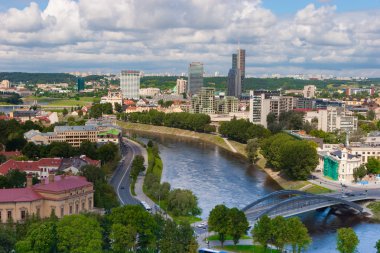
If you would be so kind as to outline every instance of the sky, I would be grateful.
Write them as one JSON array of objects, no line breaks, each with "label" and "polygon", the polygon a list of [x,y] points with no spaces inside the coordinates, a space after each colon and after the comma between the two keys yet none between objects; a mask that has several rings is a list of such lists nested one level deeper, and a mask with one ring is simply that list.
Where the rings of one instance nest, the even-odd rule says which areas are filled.
[{"label": "sky", "polygon": [[338,76],[357,76],[380,77],[380,0],[111,0],[0,0],[0,71],[53,72],[72,72],[76,71],[107,72],[116,73],[123,69],[132,69],[141,70],[147,73],[178,73],[187,72],[188,64],[193,61],[204,62],[205,72],[227,74],[231,64],[231,55],[238,47],[246,49],[246,72],[248,76],[261,76],[267,74],[326,74]]}]

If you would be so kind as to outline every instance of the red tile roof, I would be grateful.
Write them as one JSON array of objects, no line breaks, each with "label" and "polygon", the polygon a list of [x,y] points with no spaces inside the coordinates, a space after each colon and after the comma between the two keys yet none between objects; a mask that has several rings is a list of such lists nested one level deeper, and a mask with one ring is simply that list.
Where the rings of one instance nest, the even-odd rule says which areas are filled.
[{"label": "red tile roof", "polygon": [[95,166],[100,166],[101,162],[100,160],[94,160],[84,155],[83,155],[81,156],[80,157],[80,158],[87,162],[89,164]]},{"label": "red tile roof", "polygon": [[47,177],[44,184],[41,183],[33,186],[33,189],[38,192],[40,191],[47,192],[45,191],[52,192],[59,192],[71,190],[85,186],[92,185],[92,183],[87,181],[85,177],[77,176],[55,176],[54,182],[49,182]]},{"label": "red tile roof", "polygon": [[7,174],[10,169],[16,169],[22,171],[33,171],[37,172],[40,171],[40,167],[55,167],[58,169],[63,159],[59,158],[43,158],[38,161],[16,161],[12,159],[7,161],[4,163],[0,165],[0,174],[5,175],[3,174]]},{"label": "red tile roof", "polygon": [[0,155],[4,155],[6,157],[10,157],[21,156],[21,152],[19,151],[2,151],[1,150]]},{"label": "red tile roof", "polygon": [[31,188],[13,188],[11,189],[0,189],[0,203],[13,202],[27,202],[42,199],[42,196],[36,192]]}]

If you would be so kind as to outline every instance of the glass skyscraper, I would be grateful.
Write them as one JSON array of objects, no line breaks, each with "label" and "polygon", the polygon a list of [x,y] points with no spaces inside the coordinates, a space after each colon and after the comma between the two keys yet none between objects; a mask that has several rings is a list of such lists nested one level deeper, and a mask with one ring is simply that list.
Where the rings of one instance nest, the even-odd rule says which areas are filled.
[{"label": "glass skyscraper", "polygon": [[199,62],[193,62],[189,65],[188,74],[188,93],[191,95],[193,95],[199,92],[203,86],[203,74],[204,70],[203,67],[203,63]]},{"label": "glass skyscraper", "polygon": [[85,88],[85,82],[83,78],[78,78],[77,81],[77,88],[78,92],[83,91]]},{"label": "glass skyscraper", "polygon": [[130,70],[126,70],[121,72],[120,79],[120,87],[122,92],[123,98],[131,99],[135,99],[137,100],[141,97],[139,96],[140,82],[140,71]]},{"label": "glass skyscraper", "polygon": [[228,96],[240,97],[244,89],[245,69],[245,50],[240,48],[237,50],[237,54],[232,54],[232,67],[229,71],[228,75],[228,79],[227,92]]}]

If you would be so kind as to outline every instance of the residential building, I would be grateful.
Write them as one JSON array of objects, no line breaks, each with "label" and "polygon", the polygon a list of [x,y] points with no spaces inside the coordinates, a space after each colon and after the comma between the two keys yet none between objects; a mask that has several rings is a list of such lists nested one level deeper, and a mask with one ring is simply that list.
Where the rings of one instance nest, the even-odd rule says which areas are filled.
[{"label": "residential building", "polygon": [[18,161],[11,159],[5,162],[0,165],[0,175],[5,175],[11,170],[18,170],[37,177],[39,179],[44,179],[49,177],[49,173],[53,172],[62,171],[69,172],[68,168],[72,168],[71,173],[77,174],[80,169],[85,165],[92,165],[100,167],[100,161],[96,160],[93,160],[83,155],[79,157],[63,158],[42,158],[37,161]]},{"label": "residential building", "polygon": [[368,158],[371,157],[373,157],[379,159],[380,157],[380,147],[378,146],[371,146],[363,144],[352,144],[347,148],[349,149],[351,154],[360,156],[361,162],[363,164],[364,164],[368,162]]},{"label": "residential building", "polygon": [[314,108],[314,104],[315,104],[313,99],[309,98],[301,97],[296,97],[294,98],[295,104],[294,108],[295,107],[297,109],[312,110]]},{"label": "residential building", "polygon": [[78,92],[80,92],[84,90],[85,88],[85,82],[83,78],[78,78],[77,81],[77,88]]},{"label": "residential building", "polygon": [[380,131],[375,131],[371,132],[365,137],[364,138],[363,143],[370,146],[380,146]]},{"label": "residential building", "polygon": [[107,103],[111,103],[113,108],[114,110],[115,108],[115,104],[119,104],[121,106],[123,104],[123,100],[122,93],[120,92],[116,92],[108,91],[108,92],[107,96],[101,97],[101,99],[100,103],[102,104]]},{"label": "residential building", "polygon": [[316,111],[306,112],[305,119],[311,123],[312,119],[318,119],[318,129],[327,132],[333,132],[337,130],[348,132],[352,132],[357,130],[358,121],[357,117],[352,115],[352,113],[340,107],[327,107],[327,110],[320,110]]},{"label": "residential building", "polygon": [[234,113],[238,112],[239,106],[239,99],[233,96],[225,96],[225,97],[218,99],[216,99],[216,112],[219,113],[225,114]]},{"label": "residential building", "polygon": [[206,87],[202,87],[199,93],[195,94],[191,99],[191,104],[190,113],[195,113],[214,114],[215,112],[215,88]]},{"label": "residential building", "polygon": [[264,125],[262,126],[267,127],[267,117],[269,113],[273,113],[278,120],[280,113],[293,110],[294,104],[294,98],[289,96],[274,96],[266,95],[264,92],[259,95],[255,95],[254,91],[250,91],[250,121],[251,123]]},{"label": "residential building", "polygon": [[0,84],[0,88],[5,89],[9,89],[10,87],[10,81],[8,80],[2,80]]},{"label": "residential building", "polygon": [[145,97],[153,97],[159,94],[160,94],[160,89],[158,88],[141,88],[143,89],[139,89],[139,92],[140,96]]},{"label": "residential building", "polygon": [[358,168],[361,164],[361,160],[360,156],[353,154],[348,153],[348,150],[344,148],[345,149],[328,152],[324,157],[323,162],[323,175],[333,180],[341,182],[351,183],[354,179],[353,175],[354,169]]},{"label": "residential building", "polygon": [[204,71],[203,67],[203,63],[199,62],[193,62],[189,65],[188,74],[188,94],[192,95],[196,94],[201,91],[201,89],[203,86],[203,75]]},{"label": "residential building", "polygon": [[38,112],[33,110],[25,110],[19,109],[21,110],[15,110],[9,113],[10,118],[12,119],[16,119],[22,122],[24,122],[30,120],[31,120],[36,117]]},{"label": "residential building", "polygon": [[140,79],[140,71],[130,70],[125,70],[127,71],[122,71],[120,77],[120,86],[122,93],[123,97],[129,99],[139,99]]},{"label": "residential building", "polygon": [[375,88],[373,87],[369,87],[371,88],[347,88],[345,91],[347,96],[355,95],[363,93],[367,93],[368,95],[373,96],[375,93]]},{"label": "residential building", "polygon": [[308,85],[304,86],[303,92],[303,96],[306,98],[314,98],[315,96],[316,90],[316,86],[314,85]]},{"label": "residential building", "polygon": [[0,189],[0,222],[5,223],[10,220],[14,222],[19,222],[25,220],[28,215],[35,215],[41,218],[48,218],[53,211],[57,217],[61,218],[66,215],[77,214],[81,212],[91,212],[94,208],[94,193],[93,184],[87,181],[85,177],[60,175],[62,176],[55,176],[51,174],[48,178],[44,179],[40,184],[32,185],[32,177],[28,175],[26,188]]},{"label": "residential building", "polygon": [[180,78],[181,79],[177,79],[176,84],[176,94],[178,95],[182,95],[183,93],[187,93],[188,88],[188,84],[187,80]]},{"label": "residential building", "polygon": [[345,103],[343,101],[339,101],[326,99],[314,99],[314,109],[327,109],[327,107],[345,107]]}]

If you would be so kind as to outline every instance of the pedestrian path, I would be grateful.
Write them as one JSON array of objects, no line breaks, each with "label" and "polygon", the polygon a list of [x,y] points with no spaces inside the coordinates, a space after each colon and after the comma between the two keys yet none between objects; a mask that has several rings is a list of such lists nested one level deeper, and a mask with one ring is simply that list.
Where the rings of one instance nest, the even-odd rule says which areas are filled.
[{"label": "pedestrian path", "polygon": [[228,140],[227,138],[223,138],[223,139],[228,146],[231,150],[232,152],[237,153],[237,151],[231,144]]}]

